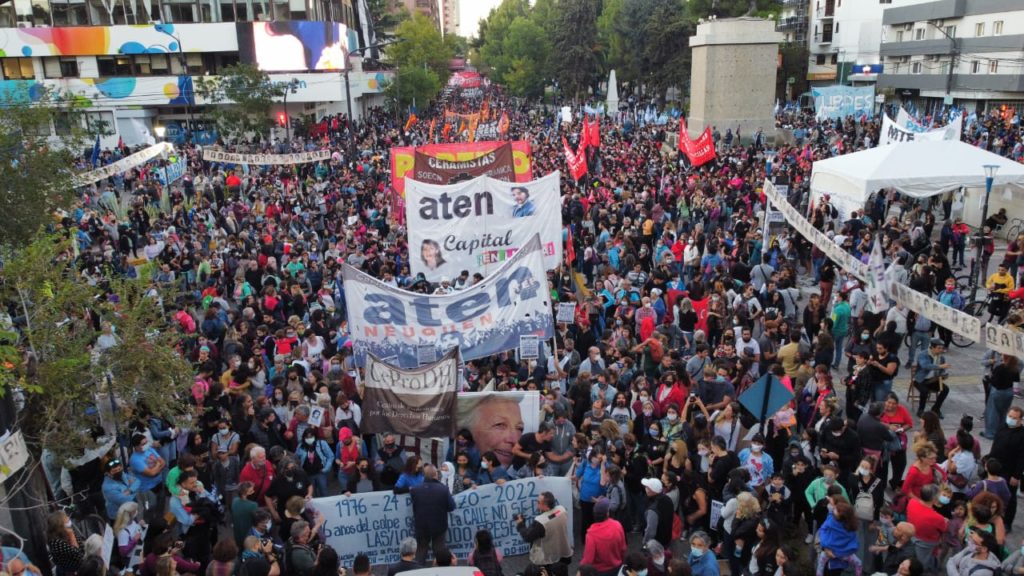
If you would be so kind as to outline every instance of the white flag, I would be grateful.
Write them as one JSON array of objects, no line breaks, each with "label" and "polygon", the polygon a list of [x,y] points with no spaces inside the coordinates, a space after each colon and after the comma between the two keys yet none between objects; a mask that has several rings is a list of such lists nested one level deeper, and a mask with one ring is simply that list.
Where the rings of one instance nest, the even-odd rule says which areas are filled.
[{"label": "white flag", "polygon": [[884,311],[888,309],[888,302],[886,296],[889,287],[886,284],[887,276],[881,249],[881,242],[876,236],[868,263],[868,280],[867,293],[869,300],[869,309],[876,314]]}]

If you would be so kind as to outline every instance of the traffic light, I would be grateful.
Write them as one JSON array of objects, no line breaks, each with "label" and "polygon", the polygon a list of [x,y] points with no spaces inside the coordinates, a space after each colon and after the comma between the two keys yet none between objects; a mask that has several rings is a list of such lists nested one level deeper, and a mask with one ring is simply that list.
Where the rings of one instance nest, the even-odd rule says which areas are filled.
[{"label": "traffic light", "polygon": [[279,125],[283,127],[286,126],[287,122],[287,117],[286,113],[282,112],[278,114],[278,121]]}]

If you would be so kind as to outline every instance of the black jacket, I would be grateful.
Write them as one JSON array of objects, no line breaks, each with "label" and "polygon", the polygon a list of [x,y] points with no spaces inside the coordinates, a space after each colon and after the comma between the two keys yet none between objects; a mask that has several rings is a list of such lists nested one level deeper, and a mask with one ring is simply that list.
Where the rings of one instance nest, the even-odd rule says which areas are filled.
[{"label": "black jacket", "polygon": [[1020,450],[1024,443],[1024,426],[1018,426],[1014,428],[1005,427],[996,434],[989,456],[997,459],[1003,467],[1003,476],[1008,480],[1012,478],[1022,479],[1024,472],[1024,450]]},{"label": "black jacket", "polygon": [[432,536],[446,533],[448,529],[448,514],[455,510],[456,506],[453,498],[447,486],[434,479],[427,479],[422,484],[411,489],[410,493],[415,521],[415,529],[417,536]]}]

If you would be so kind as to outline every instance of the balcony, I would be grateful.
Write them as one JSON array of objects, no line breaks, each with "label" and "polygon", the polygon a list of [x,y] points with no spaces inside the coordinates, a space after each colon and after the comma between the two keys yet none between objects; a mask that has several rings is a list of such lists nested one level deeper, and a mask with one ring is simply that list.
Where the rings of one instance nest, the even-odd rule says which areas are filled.
[{"label": "balcony", "polygon": [[806,18],[800,17],[790,17],[779,19],[776,25],[776,31],[786,31],[802,29],[806,28],[807,24]]},{"label": "balcony", "polygon": [[814,35],[814,42],[818,44],[831,44],[833,41],[833,35],[831,31],[822,33],[818,33]]}]

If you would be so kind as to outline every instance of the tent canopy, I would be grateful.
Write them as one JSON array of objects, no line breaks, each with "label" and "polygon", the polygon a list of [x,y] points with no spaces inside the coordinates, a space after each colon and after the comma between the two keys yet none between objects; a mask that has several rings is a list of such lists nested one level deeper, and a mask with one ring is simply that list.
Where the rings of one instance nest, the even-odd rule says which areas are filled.
[{"label": "tent canopy", "polygon": [[1024,188],[1024,165],[960,141],[915,141],[882,146],[817,162],[813,165],[811,180],[811,195],[816,199],[828,193],[832,203],[844,216],[862,207],[872,193],[884,188],[892,188],[910,197],[923,198],[945,193],[963,187],[985,187],[984,165],[996,164],[999,168],[994,180],[995,186],[1009,184]]}]

